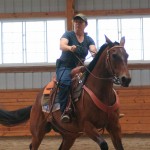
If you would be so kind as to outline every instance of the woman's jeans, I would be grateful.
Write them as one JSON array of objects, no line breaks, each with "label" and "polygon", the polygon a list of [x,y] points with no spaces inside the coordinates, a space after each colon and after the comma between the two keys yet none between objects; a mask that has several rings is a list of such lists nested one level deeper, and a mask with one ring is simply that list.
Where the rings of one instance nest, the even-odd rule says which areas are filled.
[{"label": "woman's jeans", "polygon": [[59,83],[59,89],[58,96],[60,104],[60,109],[62,113],[63,113],[66,108],[69,96],[70,89],[71,85],[71,74],[70,74],[72,69],[71,68],[63,67],[58,67],[60,68],[56,68],[56,72],[57,80]]}]

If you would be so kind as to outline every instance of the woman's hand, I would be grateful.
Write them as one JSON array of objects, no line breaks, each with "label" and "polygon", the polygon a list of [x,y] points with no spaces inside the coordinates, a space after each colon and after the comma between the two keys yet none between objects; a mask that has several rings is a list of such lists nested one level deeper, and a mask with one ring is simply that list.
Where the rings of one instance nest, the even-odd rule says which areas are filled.
[{"label": "woman's hand", "polygon": [[73,45],[71,46],[70,47],[70,51],[75,52],[75,50],[78,48],[74,45]]}]

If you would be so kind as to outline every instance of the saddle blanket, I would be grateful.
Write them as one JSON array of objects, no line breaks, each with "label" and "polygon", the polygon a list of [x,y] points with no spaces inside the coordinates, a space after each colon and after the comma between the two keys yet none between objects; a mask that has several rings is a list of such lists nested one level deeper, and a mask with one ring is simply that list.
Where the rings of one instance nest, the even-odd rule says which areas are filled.
[{"label": "saddle blanket", "polygon": [[[56,80],[54,79],[48,83],[45,87],[43,91],[43,95],[41,100],[42,110],[44,112],[49,113],[50,112],[49,103],[50,97],[49,97],[56,83]],[[55,111],[60,109],[60,107],[59,103],[55,103],[57,104],[54,104],[52,111]]]},{"label": "saddle blanket", "polygon": [[[50,113],[50,109],[49,105],[43,105],[42,107],[42,111],[46,113]],[[58,103],[56,103],[53,105],[52,112],[54,112],[60,109],[60,104]]]}]

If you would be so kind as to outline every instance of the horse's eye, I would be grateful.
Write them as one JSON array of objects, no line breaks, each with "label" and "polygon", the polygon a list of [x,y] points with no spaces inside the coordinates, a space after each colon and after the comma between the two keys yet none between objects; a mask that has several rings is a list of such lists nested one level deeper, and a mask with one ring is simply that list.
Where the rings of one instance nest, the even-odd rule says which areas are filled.
[{"label": "horse's eye", "polygon": [[119,56],[115,53],[113,53],[112,56],[113,59],[117,59],[118,57]]}]

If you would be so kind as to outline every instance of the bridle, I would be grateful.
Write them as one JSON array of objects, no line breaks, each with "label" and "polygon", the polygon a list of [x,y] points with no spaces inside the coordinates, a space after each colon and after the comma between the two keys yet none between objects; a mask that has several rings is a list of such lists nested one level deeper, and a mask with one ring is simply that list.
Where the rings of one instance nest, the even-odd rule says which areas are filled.
[{"label": "bridle", "polygon": [[110,69],[108,69],[110,73],[112,76],[113,83],[117,84],[118,85],[122,84],[121,83],[119,77],[118,78],[116,74],[115,74],[113,69],[112,66],[110,58],[110,51],[114,49],[115,48],[123,48],[123,46],[117,45],[115,46],[114,46],[109,49],[108,48],[106,54],[107,52],[106,62],[106,66]]},{"label": "bridle", "polygon": [[101,80],[112,80],[112,82],[118,85],[122,84],[120,82],[119,76],[118,78],[117,75],[114,73],[110,59],[110,51],[114,49],[115,48],[123,48],[123,46],[117,45],[114,46],[109,49],[108,48],[106,54],[107,52],[106,60],[106,66],[108,66],[111,74],[113,76],[108,78],[107,78],[95,76],[87,67],[79,57],[74,53],[73,53],[75,56],[79,61],[85,68],[88,73],[95,78]]}]

